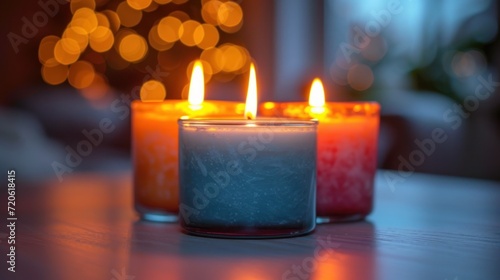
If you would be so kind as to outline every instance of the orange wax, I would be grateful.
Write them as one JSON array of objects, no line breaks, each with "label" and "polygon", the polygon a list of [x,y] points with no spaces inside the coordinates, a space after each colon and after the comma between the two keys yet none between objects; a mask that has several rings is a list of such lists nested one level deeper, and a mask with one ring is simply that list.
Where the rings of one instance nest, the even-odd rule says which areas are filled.
[{"label": "orange wax", "polygon": [[263,115],[305,119],[315,119],[319,120],[318,131],[317,170],[317,216],[322,217],[327,217],[331,220],[340,220],[366,216],[371,212],[373,204],[373,185],[376,168],[377,146],[380,106],[373,102],[327,102],[323,108],[312,108],[305,102],[276,103],[266,102],[260,108]]},{"label": "orange wax", "polygon": [[244,105],[235,102],[221,101],[206,101],[200,106],[194,107],[184,100],[169,100],[162,102],[151,102],[133,101],[132,106],[132,148],[134,175],[134,196],[136,208],[141,215],[151,211],[156,214],[169,213],[174,214],[178,213],[178,131],[177,120],[181,117],[241,116]]}]

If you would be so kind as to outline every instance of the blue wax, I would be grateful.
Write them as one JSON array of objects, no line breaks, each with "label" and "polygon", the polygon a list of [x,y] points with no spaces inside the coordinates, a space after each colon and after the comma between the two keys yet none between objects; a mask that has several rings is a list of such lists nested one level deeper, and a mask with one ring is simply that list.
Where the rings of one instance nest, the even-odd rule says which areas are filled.
[{"label": "blue wax", "polygon": [[250,125],[229,125],[216,122],[200,126],[194,125],[180,125],[179,142],[180,215],[181,223],[186,229],[217,234],[234,233],[242,235],[276,234],[282,235],[312,231],[315,225],[316,161],[316,125],[303,126],[299,125],[259,125],[259,123]]}]

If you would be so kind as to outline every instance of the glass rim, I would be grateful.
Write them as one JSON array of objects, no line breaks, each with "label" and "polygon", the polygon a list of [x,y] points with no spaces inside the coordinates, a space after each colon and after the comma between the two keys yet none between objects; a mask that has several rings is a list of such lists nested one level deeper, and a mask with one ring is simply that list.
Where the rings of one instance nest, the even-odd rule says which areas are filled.
[{"label": "glass rim", "polygon": [[242,119],[224,119],[202,118],[182,118],[177,121],[180,126],[206,127],[213,126],[231,126],[250,127],[248,128],[257,127],[267,127],[271,126],[292,127],[315,127],[319,124],[317,120],[300,120],[284,118],[261,118],[248,120]]}]

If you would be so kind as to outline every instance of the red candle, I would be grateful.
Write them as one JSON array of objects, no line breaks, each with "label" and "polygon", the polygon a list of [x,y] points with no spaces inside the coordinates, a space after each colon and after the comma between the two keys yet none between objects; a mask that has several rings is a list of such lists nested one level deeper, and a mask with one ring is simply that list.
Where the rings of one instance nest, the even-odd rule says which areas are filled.
[{"label": "red candle", "polygon": [[373,205],[373,196],[374,178],[376,169],[377,145],[380,106],[374,102],[325,102],[323,87],[320,80],[316,78],[311,88],[309,104],[302,102],[276,103],[265,103],[262,108],[264,115],[280,115],[284,117],[307,119],[315,119],[319,121],[318,129],[317,172],[317,210],[318,222],[343,221],[361,219],[371,212]]}]

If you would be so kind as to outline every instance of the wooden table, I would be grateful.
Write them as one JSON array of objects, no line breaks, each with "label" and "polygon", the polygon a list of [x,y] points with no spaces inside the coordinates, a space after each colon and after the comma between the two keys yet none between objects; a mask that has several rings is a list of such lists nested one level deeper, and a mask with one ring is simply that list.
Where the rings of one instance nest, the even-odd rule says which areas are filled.
[{"label": "wooden table", "polygon": [[2,257],[0,279],[104,279],[108,280],[179,279],[233,279],[238,280],[297,279],[428,279],[445,280],[500,279],[500,182],[415,174],[389,188],[384,175],[385,170],[378,173],[375,210],[365,222],[319,225],[313,234],[295,238],[260,240],[233,240],[195,237],[181,233],[177,224],[161,224],[138,221],[132,209],[131,177],[129,173],[112,175],[80,174],[69,177],[61,183],[56,181],[33,184],[18,184],[16,195],[16,273],[7,271],[6,186],[0,195],[2,218],[0,252]]}]

